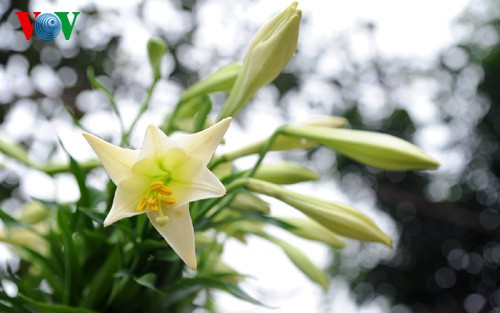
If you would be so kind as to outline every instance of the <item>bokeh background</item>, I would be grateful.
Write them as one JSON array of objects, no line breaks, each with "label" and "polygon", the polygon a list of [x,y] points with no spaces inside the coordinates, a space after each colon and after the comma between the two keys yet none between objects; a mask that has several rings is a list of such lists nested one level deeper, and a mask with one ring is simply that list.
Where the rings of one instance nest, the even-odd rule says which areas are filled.
[{"label": "bokeh background", "polygon": [[[326,312],[457,313],[500,312],[500,180],[500,150],[498,144],[500,130],[500,2],[495,0],[396,1],[392,0],[321,1],[311,0],[298,4],[304,13],[297,55],[273,84],[261,90],[233,124],[224,149],[230,149],[266,136],[282,123],[298,121],[309,115],[330,114],[347,117],[352,128],[386,132],[414,142],[443,164],[438,170],[426,172],[391,172],[374,170],[320,148],[304,153],[289,152],[287,158],[302,162],[314,155],[315,162],[307,164],[325,177],[318,183],[295,186],[301,190],[310,190],[323,197],[347,202],[366,212],[394,237],[396,245],[392,250],[377,245],[349,242],[346,249],[332,251],[304,241],[297,244],[334,277],[329,291],[325,293],[304,278],[277,249],[257,239],[249,241],[248,246],[229,241],[224,254],[228,263],[252,277],[242,287],[272,308],[257,308],[224,295],[219,296],[220,312]],[[58,137],[75,158],[82,161],[92,159],[92,153],[81,137],[82,128],[117,143],[120,126],[104,94],[91,88],[86,75],[87,68],[92,65],[98,78],[113,90],[126,125],[130,124],[151,81],[146,52],[146,41],[154,35],[168,42],[170,53],[162,62],[163,78],[154,94],[150,110],[140,121],[131,141],[137,145],[147,124],[159,124],[172,107],[183,89],[223,65],[242,59],[246,46],[255,30],[270,17],[288,5],[290,1],[170,0],[134,0],[112,1],[73,0],[0,0],[0,140],[20,143],[27,148],[33,162],[66,162]],[[70,202],[78,198],[78,190],[72,178],[63,174],[51,177],[29,170],[25,166],[0,155],[0,203],[2,211],[13,212],[32,197]],[[26,40],[14,11],[81,11],[72,36],[67,42],[62,35],[53,41]],[[95,171],[88,182],[97,187],[105,187],[105,172]],[[215,95],[214,105],[223,105],[224,95]],[[287,215],[290,210],[276,205],[272,209]],[[4,260],[11,258],[4,247],[1,251]],[[240,162],[242,167],[253,162],[251,158]],[[279,160],[281,155],[271,155],[270,160]]]}]

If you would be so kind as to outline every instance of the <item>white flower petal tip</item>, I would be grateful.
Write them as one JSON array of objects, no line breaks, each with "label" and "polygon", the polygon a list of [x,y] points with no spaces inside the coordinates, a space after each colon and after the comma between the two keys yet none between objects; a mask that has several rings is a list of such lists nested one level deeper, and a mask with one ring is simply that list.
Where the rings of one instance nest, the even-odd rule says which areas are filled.
[{"label": "white flower petal tip", "polygon": [[132,164],[136,161],[139,154],[137,150],[126,149],[116,146],[88,133],[83,133],[84,137],[95,152],[112,180],[117,185],[123,179],[129,176]]},{"label": "white flower petal tip", "polygon": [[233,118],[229,117],[224,119],[204,130],[194,134],[185,134],[177,135],[174,140],[185,150],[188,155],[200,159],[205,166],[209,163],[217,147],[222,140],[231,123],[232,119]]},{"label": "white flower petal tip", "polygon": [[194,231],[189,211],[188,205],[177,209],[173,209],[168,211],[165,216],[159,217],[151,212],[148,213],[148,217],[153,225],[167,242],[183,261],[187,265],[195,271],[197,267],[197,263],[195,249],[195,242]]}]

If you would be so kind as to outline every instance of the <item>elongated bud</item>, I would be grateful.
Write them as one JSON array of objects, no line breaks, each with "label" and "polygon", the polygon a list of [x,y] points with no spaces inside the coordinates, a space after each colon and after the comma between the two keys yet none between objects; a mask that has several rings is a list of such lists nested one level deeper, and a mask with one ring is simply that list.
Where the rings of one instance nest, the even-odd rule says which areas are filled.
[{"label": "elongated bud", "polygon": [[227,101],[223,107],[218,119],[220,120],[226,117],[233,116],[240,110],[261,87],[267,84],[276,78],[289,62],[297,48],[299,26],[301,18],[301,11],[296,9],[298,2],[294,2],[287,8],[261,27],[250,42],[246,55],[243,62],[243,67],[237,78]]},{"label": "elongated bud", "polygon": [[167,47],[166,43],[162,40],[158,38],[151,38],[147,44],[147,50],[149,59],[153,72],[153,76],[154,80],[158,80],[161,75],[161,61],[163,57],[167,51]]},{"label": "elongated bud", "polygon": [[[286,134],[280,134],[275,140],[271,147],[270,151],[284,151],[296,149],[308,149],[318,145],[314,141],[294,136],[289,136]],[[317,116],[293,125],[300,126],[316,126],[337,128],[345,126],[347,122],[346,118],[335,116]],[[259,153],[262,148],[270,138],[261,140],[232,152],[226,154],[226,160],[233,160],[241,157]]]},{"label": "elongated bud", "polygon": [[240,212],[259,212],[265,214],[270,214],[270,205],[266,202],[253,193],[248,191],[243,191],[238,193],[236,197],[232,200],[229,206],[233,209]]},{"label": "elongated bud", "polygon": [[48,208],[44,206],[41,202],[34,201],[28,203],[23,206],[20,213],[19,220],[24,223],[32,225],[40,222],[44,220],[49,216],[49,212]]},{"label": "elongated bud", "polygon": [[249,179],[247,185],[248,188],[256,192],[262,193],[276,198],[286,203],[300,211],[329,230],[340,235],[362,241],[370,241],[381,242],[388,246],[392,246],[392,240],[367,216],[361,212],[347,205],[323,200],[313,197],[304,195],[288,190],[277,185],[254,179]]},{"label": "elongated bud", "polygon": [[300,182],[311,181],[317,180],[319,177],[319,175],[313,171],[303,165],[292,162],[283,162],[278,164],[272,165],[263,165],[259,167],[257,171],[254,175],[255,178],[269,182],[277,184],[292,184]]},{"label": "elongated bud", "polygon": [[426,154],[416,146],[406,141],[390,135],[366,131],[307,126],[285,126],[282,130],[284,134],[316,142],[330,148],[359,162],[374,167],[389,170],[410,170],[435,168],[439,166],[439,163]]},{"label": "elongated bud", "polygon": [[[38,201],[26,203],[21,209],[20,215],[18,219],[23,225],[11,225],[7,224],[0,228],[0,242],[4,242],[10,244],[15,252],[29,259],[29,256],[25,255],[22,248],[28,248],[38,252],[43,255],[46,255],[48,251],[48,245],[43,236],[45,234],[51,229],[56,232],[55,226],[51,225],[48,217],[50,213],[48,208]],[[30,225],[28,227],[24,225]]]},{"label": "elongated bud", "polygon": [[316,222],[312,220],[305,218],[292,218],[288,217],[286,218],[278,218],[282,221],[293,226],[295,228],[289,229],[289,231],[300,237],[316,241],[323,242],[330,245],[334,247],[343,248],[345,245],[345,241],[342,237],[338,235]]},{"label": "elongated bud", "polygon": [[190,87],[184,91],[180,99],[181,103],[197,96],[209,94],[214,92],[225,91],[231,90],[236,79],[242,68],[242,63],[238,62],[235,62],[221,68],[217,71],[201,80]]},{"label": "elongated bud", "polygon": [[260,235],[267,239],[275,244],[280,247],[287,256],[296,266],[300,270],[308,277],[314,282],[315,282],[327,290],[329,286],[329,282],[326,274],[313,263],[306,254],[294,246],[282,240],[270,236],[266,234]]}]

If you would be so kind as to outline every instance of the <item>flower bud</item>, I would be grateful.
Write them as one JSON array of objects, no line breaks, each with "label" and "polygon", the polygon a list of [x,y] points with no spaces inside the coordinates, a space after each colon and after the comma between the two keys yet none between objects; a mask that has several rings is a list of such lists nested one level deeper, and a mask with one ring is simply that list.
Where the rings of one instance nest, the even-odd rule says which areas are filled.
[{"label": "flower bud", "polygon": [[381,242],[388,246],[392,246],[392,240],[367,216],[361,212],[347,205],[323,200],[313,197],[304,195],[288,190],[277,185],[254,179],[248,179],[247,187],[253,191],[269,195],[286,203],[300,211],[329,230],[340,235],[362,241],[370,241]]},{"label": "flower bud", "polygon": [[268,215],[270,212],[270,205],[266,202],[253,193],[248,191],[240,191],[228,206],[239,212],[258,212]]},{"label": "flower bud", "polygon": [[361,163],[377,168],[389,170],[412,170],[434,168],[438,167],[439,163],[426,154],[416,146],[408,142],[393,136],[380,133],[356,130],[306,126],[287,126],[282,129],[284,134],[316,142],[332,149],[340,153]]},{"label": "flower bud", "polygon": [[294,2],[287,8],[265,24],[257,32],[250,43],[245,57],[243,63],[243,67],[237,78],[227,101],[223,107],[219,116],[220,120],[226,117],[233,116],[241,109],[260,88],[275,79],[289,62],[297,48],[299,26],[301,18],[301,11],[296,9],[298,2]]},{"label": "flower bud", "polygon": [[[296,149],[308,149],[318,145],[314,141],[294,136],[289,136],[286,134],[279,134],[274,141],[271,147],[270,151],[284,151]],[[338,128],[346,125],[347,121],[345,118],[336,116],[316,116],[294,125],[299,126],[314,126]],[[225,154],[227,160],[233,160],[241,157],[259,153],[262,148],[270,138],[261,140],[232,152]]]},{"label": "flower bud", "polygon": [[253,176],[254,178],[277,184],[292,184],[300,182],[311,181],[317,180],[319,177],[319,175],[306,167],[302,165],[292,162],[283,162],[278,164],[272,165],[261,165]]},{"label": "flower bud", "polygon": [[152,67],[154,80],[158,80],[161,75],[160,67],[161,69],[161,61],[163,57],[167,51],[167,47],[166,43],[162,40],[157,38],[151,38],[147,44],[147,50],[151,67]]},{"label": "flower bud", "polygon": [[345,245],[345,240],[340,236],[334,233],[328,229],[316,222],[307,218],[293,218],[287,217],[278,219],[282,221],[294,227],[294,228],[288,230],[294,234],[300,237],[316,241],[323,242],[330,245],[334,247],[343,248]]},{"label": "flower bud", "polygon": [[313,263],[306,254],[294,246],[284,241],[270,236],[266,234],[267,235],[262,236],[275,244],[280,247],[287,256],[296,266],[300,270],[308,277],[313,281],[317,283],[321,286],[326,290],[327,290],[329,286],[329,282],[326,274]]}]

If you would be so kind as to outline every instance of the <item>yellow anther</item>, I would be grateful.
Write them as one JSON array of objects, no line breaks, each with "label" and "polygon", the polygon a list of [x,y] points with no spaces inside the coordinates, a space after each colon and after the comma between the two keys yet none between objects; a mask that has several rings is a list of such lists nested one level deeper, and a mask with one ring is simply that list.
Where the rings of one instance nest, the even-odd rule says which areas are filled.
[{"label": "yellow anther", "polygon": [[176,199],[171,197],[165,197],[167,198],[163,198],[162,197],[161,202],[168,205],[172,205],[176,204]]},{"label": "yellow anther", "polygon": [[151,183],[149,187],[154,191],[155,191],[163,195],[168,196],[172,194],[172,191],[168,188],[166,187],[162,181],[153,181],[155,182]]},{"label": "yellow anther", "polygon": [[142,197],[136,208],[136,211],[139,212],[143,211],[145,210],[147,205],[147,201],[145,197]]},{"label": "yellow anther", "polygon": [[152,211],[158,211],[158,203],[156,197],[150,197],[147,201],[148,206],[149,206]]}]

